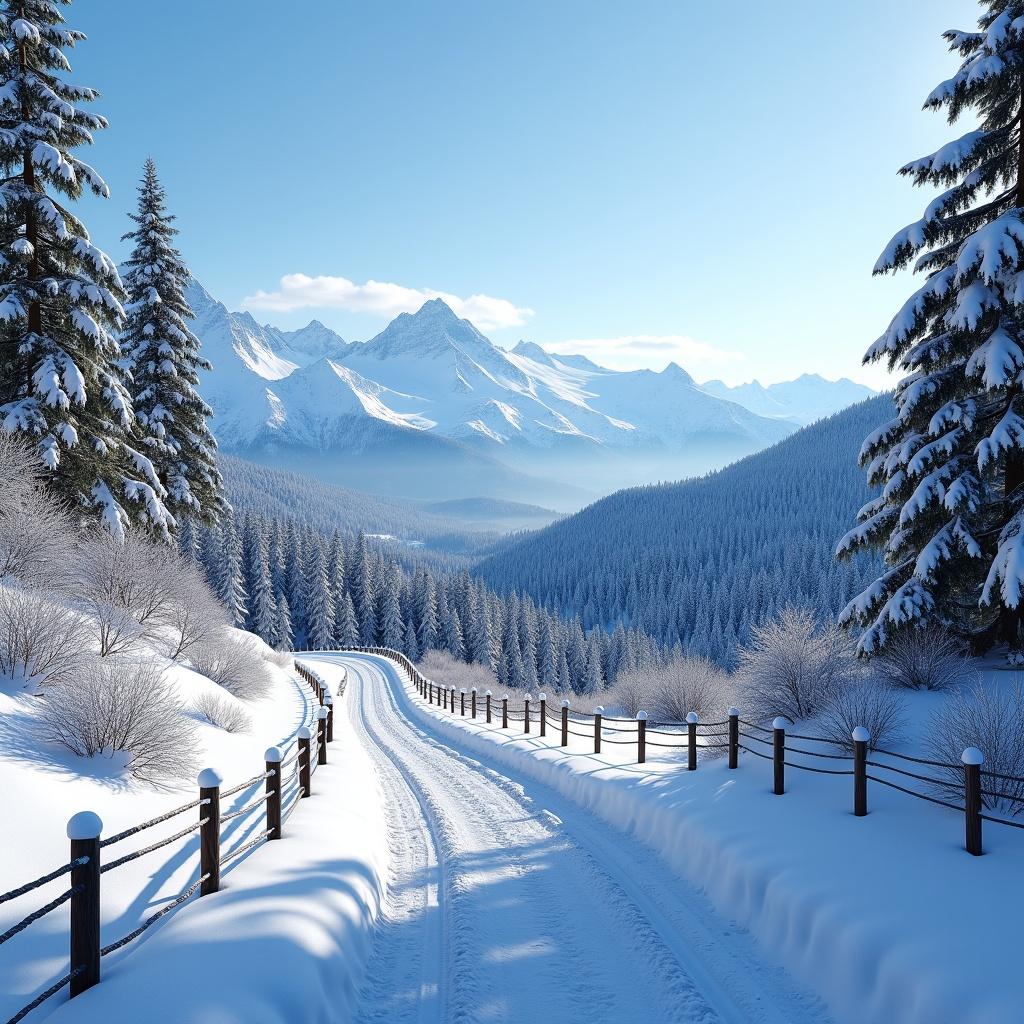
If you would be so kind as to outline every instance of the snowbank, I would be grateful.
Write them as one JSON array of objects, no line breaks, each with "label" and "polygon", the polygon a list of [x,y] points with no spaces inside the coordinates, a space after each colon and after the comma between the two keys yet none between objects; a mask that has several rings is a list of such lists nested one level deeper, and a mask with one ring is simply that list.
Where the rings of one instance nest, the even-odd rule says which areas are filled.
[{"label": "snowbank", "polygon": [[[286,822],[283,841],[262,844],[224,868],[222,892],[188,902],[129,945],[103,959],[103,982],[69,1003],[64,992],[47,1002],[28,1019],[117,1020],[250,1022],[294,1020],[299,1007],[312,1018],[349,1006],[359,981],[381,895],[388,848],[377,787],[368,762],[344,725],[344,703],[336,699],[337,720],[329,764],[317,769],[312,793]],[[194,785],[159,790],[125,776],[121,764],[105,757],[86,761],[37,746],[31,728],[39,702],[25,693],[0,693],[0,791],[6,793],[11,842],[0,845],[0,892],[67,861],[66,820],[85,808],[99,813],[107,836],[196,798]],[[199,721],[202,764],[219,771],[227,788],[262,771],[264,751],[270,744],[287,748],[312,711],[310,691],[290,672],[273,667],[274,684],[267,698],[247,705],[254,721],[248,732],[229,734]],[[119,939],[190,885],[198,877],[198,840],[194,834],[103,876],[103,944]],[[0,954],[0,1019],[6,1019],[67,970],[68,920],[66,905],[11,940]],[[66,887],[66,878],[0,907],[0,932]],[[263,814],[256,810],[223,825],[224,853],[245,844],[263,828]],[[190,812],[104,851],[108,860],[185,828],[195,812]],[[184,708],[215,683],[187,669],[175,665],[169,669]],[[247,804],[262,784],[223,801],[224,814]]]},{"label": "snowbank", "polygon": [[403,674],[386,662],[408,713],[433,733],[508,771],[537,780],[654,847],[680,875],[704,888],[717,908],[754,933],[766,954],[823,997],[838,1020],[872,1024],[1019,1024],[1024,1017],[1024,984],[1019,969],[1018,923],[1024,916],[1024,887],[1020,883],[1024,833],[990,824],[985,831],[986,857],[974,858],[964,853],[962,816],[871,784],[869,816],[853,817],[850,780],[789,770],[786,796],[771,794],[770,763],[744,755],[738,770],[729,772],[723,760],[703,762],[697,772],[687,772],[681,755],[660,755],[644,766],[633,764],[633,747],[614,747],[602,755],[586,754],[587,741],[573,738],[569,754],[557,746],[558,735],[536,736],[456,717],[423,702]]}]

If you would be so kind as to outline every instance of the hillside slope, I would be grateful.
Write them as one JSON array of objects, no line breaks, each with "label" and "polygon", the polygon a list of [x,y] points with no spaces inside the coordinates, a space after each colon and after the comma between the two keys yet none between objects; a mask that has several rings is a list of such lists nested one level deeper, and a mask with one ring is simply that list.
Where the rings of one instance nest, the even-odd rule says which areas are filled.
[{"label": "hillside slope", "polygon": [[752,625],[772,616],[787,603],[805,604],[832,616],[871,576],[875,565],[866,557],[847,565],[834,563],[835,544],[870,495],[855,458],[863,437],[891,414],[891,397],[882,394],[802,430],[769,449],[701,479],[623,490],[544,530],[508,545],[477,567],[484,580],[500,592],[514,590],[530,594],[541,605],[564,614],[581,614],[585,626],[623,624],[644,630],[669,647],[678,642],[688,651],[707,655],[729,666]]}]

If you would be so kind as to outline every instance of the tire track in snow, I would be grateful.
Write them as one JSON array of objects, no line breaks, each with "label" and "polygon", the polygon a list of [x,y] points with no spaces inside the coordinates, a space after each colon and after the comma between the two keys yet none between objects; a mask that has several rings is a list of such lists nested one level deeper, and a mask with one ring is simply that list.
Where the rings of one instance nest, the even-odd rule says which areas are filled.
[{"label": "tire track in snow", "polygon": [[[360,997],[358,1020],[367,1024],[443,1020],[446,1016],[445,1002],[448,989],[444,957],[445,873],[436,839],[437,829],[422,798],[396,760],[371,735],[362,699],[347,702],[349,717],[370,756],[377,764],[386,799],[391,868],[382,915]],[[357,666],[349,666],[360,694],[366,687]]]}]

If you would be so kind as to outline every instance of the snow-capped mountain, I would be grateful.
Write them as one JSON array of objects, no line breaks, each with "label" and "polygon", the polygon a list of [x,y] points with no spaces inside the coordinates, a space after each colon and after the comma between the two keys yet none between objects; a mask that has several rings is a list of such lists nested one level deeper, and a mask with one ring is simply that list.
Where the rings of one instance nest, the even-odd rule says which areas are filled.
[{"label": "snow-capped mountain", "polygon": [[428,301],[416,314],[402,314],[368,343],[349,343],[316,320],[297,332],[261,325],[248,313],[231,313],[194,281],[187,296],[196,314],[195,328],[215,369],[201,387],[215,414],[213,426],[222,448],[295,469],[302,465],[321,476],[357,488],[439,498],[485,495],[571,507],[593,494],[618,486],[705,471],[791,434],[794,423],[755,414],[740,404],[710,394],[675,364],[662,371],[612,372],[584,359],[552,356],[536,345],[522,342],[512,352],[501,349],[439,299]]},{"label": "snow-capped mountain", "polygon": [[794,380],[765,386],[756,381],[731,387],[718,380],[709,381],[700,386],[708,393],[737,403],[760,416],[788,419],[803,426],[830,415],[876,394],[872,389],[845,378],[833,382],[815,374],[805,374]]}]

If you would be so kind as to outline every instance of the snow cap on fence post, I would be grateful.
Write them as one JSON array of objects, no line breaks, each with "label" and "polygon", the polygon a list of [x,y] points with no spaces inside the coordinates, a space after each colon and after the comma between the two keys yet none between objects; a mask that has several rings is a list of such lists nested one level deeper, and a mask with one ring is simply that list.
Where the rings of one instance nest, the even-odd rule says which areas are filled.
[{"label": "snow cap on fence post", "polygon": [[595,708],[595,714],[602,715],[604,714],[604,707],[600,705]]},{"label": "snow cap on fence post", "polygon": [[569,708],[570,706],[570,701],[567,699],[563,699],[561,703],[562,708]]},{"label": "snow cap on fence post", "polygon": [[103,827],[102,819],[93,811],[81,811],[72,816],[68,821],[66,828],[67,838],[73,840],[81,840],[96,839],[101,835]]},{"label": "snow cap on fence post", "polygon": [[220,786],[224,779],[218,770],[208,767],[200,771],[197,778],[199,788],[215,788]]},{"label": "snow cap on fence post", "polygon": [[961,760],[965,765],[978,766],[984,764],[984,756],[981,750],[976,747],[968,747],[963,752],[961,756]]},{"label": "snow cap on fence post", "polygon": [[738,717],[740,714],[740,710],[734,706],[730,706],[727,710],[727,715],[730,717]]},{"label": "snow cap on fence post", "polygon": [[636,717],[637,721],[646,721],[648,718],[648,713],[642,710],[637,712]]},{"label": "snow cap on fence post", "polygon": [[283,758],[280,748],[276,746],[271,746],[266,749],[265,754],[265,762],[270,763],[279,763]]},{"label": "snow cap on fence post", "polygon": [[687,724],[697,725],[699,721],[699,718],[696,712],[692,711],[687,714],[686,719]]},{"label": "snow cap on fence post", "polygon": [[856,742],[863,742],[865,743],[870,741],[870,733],[864,726],[858,726],[853,731],[851,735],[852,739]]}]

